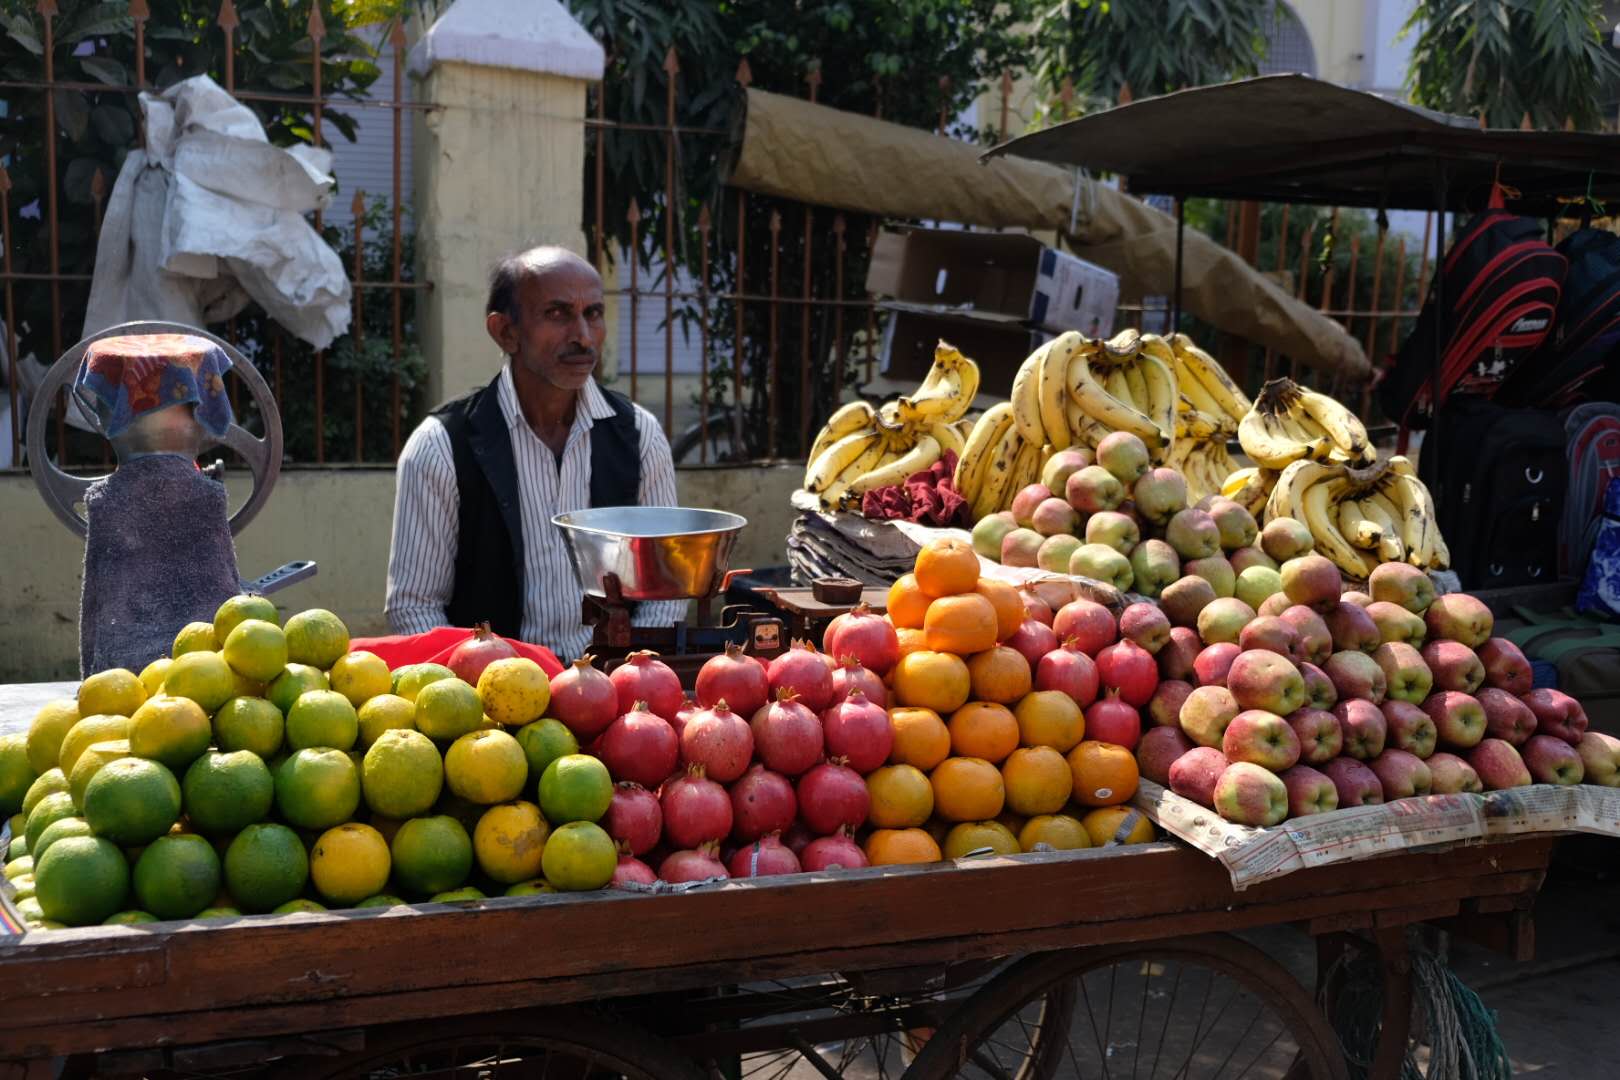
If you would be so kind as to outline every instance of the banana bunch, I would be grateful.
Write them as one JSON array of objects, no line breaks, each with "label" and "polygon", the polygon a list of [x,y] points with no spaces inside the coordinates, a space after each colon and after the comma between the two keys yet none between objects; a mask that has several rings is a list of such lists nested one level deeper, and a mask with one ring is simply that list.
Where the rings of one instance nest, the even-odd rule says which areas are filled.
[{"label": "banana bunch", "polygon": [[966,415],[978,391],[980,375],[976,363],[945,342],[940,340],[928,375],[914,394],[893,400],[876,409],[863,400],[849,403],[836,410],[818,434],[808,456],[803,488],[818,498],[823,509],[837,509],[858,500],[868,490],[902,483],[910,474],[930,468],[949,449],[962,456],[969,431]]},{"label": "banana bunch", "polygon": [[1176,333],[1169,342],[1150,334],[1143,337],[1143,351],[1153,350],[1167,358],[1175,372],[1178,390],[1175,415],[1174,442],[1165,464],[1182,472],[1187,484],[1190,501],[1221,492],[1232,475],[1240,469],[1228,450],[1229,441],[1236,436],[1241,420],[1252,407],[1248,398],[1215,359],[1195,345],[1187,335]]},{"label": "banana bunch", "polygon": [[1303,458],[1290,463],[1279,475],[1264,508],[1265,521],[1284,516],[1303,522],[1314,537],[1316,548],[1350,578],[1365,579],[1380,563],[1404,561],[1423,569],[1448,569],[1450,554],[1439,531],[1433,500],[1409,459],[1397,456],[1363,469],[1340,462],[1326,462]]},{"label": "banana bunch", "polygon": [[1024,438],[1017,421],[1015,405],[1010,401],[997,404],[984,413],[969,434],[959,459],[954,480],[957,490],[969,504],[971,518],[975,521],[1007,507],[1020,489],[1036,481],[1046,459],[1054,450],[1052,444],[1032,442]]},{"label": "banana bunch", "polygon": [[1108,432],[1127,431],[1141,438],[1156,462],[1166,462],[1176,437],[1179,390],[1174,350],[1163,338],[1128,328],[1109,340],[1088,342],[1076,335],[1076,346],[1070,354],[1066,383],[1079,416],[1066,409],[1072,428],[1079,427],[1073,442],[1094,447]]},{"label": "banana bunch", "polygon": [[1260,466],[1281,470],[1298,461],[1308,460],[1320,463],[1341,463],[1356,469],[1371,465],[1375,458],[1364,425],[1349,409],[1326,395],[1302,387],[1285,377],[1268,381],[1238,426],[1238,437],[1244,452]]},{"label": "banana bunch", "polygon": [[1219,488],[1220,494],[1244,507],[1258,520],[1262,518],[1266,505],[1280,475],[1277,470],[1256,466],[1251,466],[1233,471],[1228,475]]}]

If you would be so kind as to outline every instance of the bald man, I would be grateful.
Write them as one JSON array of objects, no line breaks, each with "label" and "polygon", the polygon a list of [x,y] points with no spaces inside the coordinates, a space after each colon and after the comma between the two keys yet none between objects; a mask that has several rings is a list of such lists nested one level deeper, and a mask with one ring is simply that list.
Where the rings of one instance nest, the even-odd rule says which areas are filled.
[{"label": "bald man", "polygon": [[[506,359],[492,383],[436,409],[415,430],[400,454],[386,601],[386,614],[395,633],[418,633],[440,625],[469,626],[487,620],[498,634],[550,647],[565,662],[586,650],[591,631],[580,623],[581,593],[553,515],[588,507],[676,504],[676,486],[668,440],[651,414],[617,393],[601,388],[592,377],[606,333],[602,281],[592,264],[563,248],[540,247],[503,259],[491,273],[485,328]],[[670,625],[685,616],[684,602],[641,603],[632,616],[635,625]]]}]

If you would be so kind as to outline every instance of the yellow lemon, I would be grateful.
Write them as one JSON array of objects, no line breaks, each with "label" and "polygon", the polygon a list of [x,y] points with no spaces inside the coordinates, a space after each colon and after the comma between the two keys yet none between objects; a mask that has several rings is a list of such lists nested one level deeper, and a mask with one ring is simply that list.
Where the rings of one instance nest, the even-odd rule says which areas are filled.
[{"label": "yellow lemon", "polygon": [[445,780],[453,793],[476,803],[488,805],[514,799],[523,789],[528,777],[527,759],[522,747],[514,737],[497,728],[471,732],[458,738],[444,755]]},{"label": "yellow lemon", "polygon": [[30,724],[26,739],[26,755],[29,766],[36,775],[42,774],[57,765],[60,746],[66,734],[81,718],[76,700],[63,698],[50,701],[41,707]]},{"label": "yellow lemon", "polygon": [[540,719],[550,702],[550,685],[547,676],[537,663],[525,657],[512,657],[494,661],[486,667],[478,680],[478,691],[486,714],[502,725],[519,727]]},{"label": "yellow lemon", "polygon": [[493,806],[480,819],[473,834],[473,843],[478,865],[485,874],[501,884],[510,885],[539,876],[549,827],[536,805],[526,801],[516,801]]},{"label": "yellow lemon", "polygon": [[388,694],[391,688],[391,674],[385,662],[374,654],[364,651],[347,652],[334,663],[329,673],[331,689],[344,695],[357,709],[370,699],[379,695]]},{"label": "yellow lemon", "polygon": [[316,891],[330,903],[347,906],[355,904],[382,891],[388,880],[391,867],[390,848],[379,832],[370,826],[356,823],[347,823],[328,830],[317,839],[310,853],[310,875]]},{"label": "yellow lemon", "polygon": [[78,712],[81,717],[99,714],[106,715],[130,716],[147,698],[146,690],[136,675],[125,669],[117,668],[92,675],[81,683],[77,698]]}]

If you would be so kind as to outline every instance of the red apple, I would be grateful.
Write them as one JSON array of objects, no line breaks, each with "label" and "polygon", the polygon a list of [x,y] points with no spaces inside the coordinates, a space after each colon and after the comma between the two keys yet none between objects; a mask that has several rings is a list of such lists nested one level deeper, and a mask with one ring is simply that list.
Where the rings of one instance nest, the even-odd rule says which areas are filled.
[{"label": "red apple", "polygon": [[1484,644],[1491,636],[1495,620],[1489,608],[1476,597],[1460,593],[1454,593],[1436,597],[1424,613],[1429,638],[1442,638],[1457,641],[1472,649]]},{"label": "red apple", "polygon": [[1140,775],[1144,778],[1164,786],[1169,786],[1170,770],[1176,760],[1194,748],[1194,743],[1177,727],[1153,727],[1145,733],[1137,747],[1136,754]]},{"label": "red apple", "polygon": [[1163,612],[1155,603],[1142,602],[1128,605],[1119,617],[1119,628],[1121,636],[1153,654],[1157,654],[1170,640],[1171,624]]},{"label": "red apple", "polygon": [[1240,650],[1247,651],[1256,649],[1274,652],[1292,660],[1298,659],[1299,636],[1293,626],[1276,616],[1258,616],[1243,626],[1237,640]]},{"label": "red apple", "polygon": [[1538,724],[1537,733],[1557,737],[1573,745],[1578,743],[1588,728],[1588,719],[1581,704],[1569,695],[1555,689],[1542,688],[1531,690],[1521,698],[1537,717]]},{"label": "red apple", "polygon": [[1205,607],[1217,599],[1214,589],[1206,579],[1188,574],[1164,587],[1159,597],[1159,603],[1172,623],[1177,626],[1196,627],[1199,616]]},{"label": "red apple", "polygon": [[1475,771],[1486,790],[1501,790],[1532,784],[1531,776],[1517,748],[1502,739],[1486,738],[1466,754],[1466,760]]},{"label": "red apple", "polygon": [[1137,707],[1146,705],[1158,685],[1158,670],[1152,654],[1133,642],[1125,639],[1107,647],[1097,655],[1096,665],[1101,683],[1104,687],[1118,690],[1120,697],[1128,704]]},{"label": "red apple", "polygon": [[1388,698],[1416,705],[1426,699],[1433,688],[1433,676],[1418,650],[1403,642],[1388,642],[1380,645],[1371,653],[1373,658],[1385,675]]},{"label": "red apple", "polygon": [[1287,816],[1289,805],[1288,793],[1284,784],[1275,774],[1260,766],[1247,762],[1233,762],[1221,774],[1214,789],[1214,808],[1221,817],[1232,823],[1260,827],[1278,824]]},{"label": "red apple", "polygon": [[1373,600],[1395,603],[1415,614],[1424,614],[1435,598],[1434,586],[1425,571],[1405,563],[1384,563],[1373,569],[1369,576],[1368,591]]},{"label": "red apple", "polygon": [[1408,752],[1421,759],[1426,759],[1433,755],[1437,740],[1437,733],[1434,722],[1422,708],[1404,700],[1388,699],[1380,707],[1386,722],[1386,745]]},{"label": "red apple", "polygon": [[1294,628],[1299,639],[1297,653],[1304,660],[1317,665],[1323,664],[1334,650],[1331,633],[1322,617],[1310,608],[1302,605],[1290,605],[1281,612],[1280,617]]},{"label": "red apple", "polygon": [[1338,700],[1338,692],[1331,680],[1323,670],[1312,663],[1301,661],[1298,666],[1305,686],[1307,703],[1311,707],[1323,710],[1331,710]]},{"label": "red apple", "polygon": [[1365,608],[1379,630],[1382,642],[1402,642],[1417,648],[1423,645],[1427,631],[1423,618],[1398,604],[1387,601],[1374,601]]},{"label": "red apple", "polygon": [[1359,760],[1371,760],[1384,750],[1387,738],[1387,723],[1379,707],[1363,699],[1347,699],[1339,702],[1332,711],[1339,722],[1343,736],[1343,754]]},{"label": "red apple", "polygon": [[1181,707],[1178,726],[1195,742],[1206,747],[1219,748],[1222,744],[1226,728],[1241,710],[1230,692],[1222,686],[1202,686],[1193,690]]},{"label": "red apple", "polygon": [[1301,750],[1300,740],[1287,722],[1277,715],[1257,709],[1251,709],[1238,714],[1227,727],[1223,735],[1222,751],[1230,762],[1249,762],[1277,772],[1290,768],[1299,761]]},{"label": "red apple", "polygon": [[1291,661],[1275,653],[1261,650],[1240,653],[1232,662],[1225,682],[1235,698],[1244,709],[1261,709],[1282,716],[1299,708],[1305,703],[1305,691],[1302,677]]},{"label": "red apple", "polygon": [[1052,628],[1060,641],[1075,637],[1082,651],[1095,658],[1103,649],[1117,640],[1117,626],[1115,618],[1108,608],[1091,600],[1077,599],[1062,606],[1054,615]]},{"label": "red apple", "polygon": [[1340,808],[1380,804],[1384,801],[1382,786],[1376,774],[1362,762],[1351,758],[1341,757],[1325,763],[1320,770],[1335,784]]},{"label": "red apple", "polygon": [[1111,691],[1092,703],[1085,711],[1085,735],[1087,739],[1116,744],[1134,750],[1139,742],[1142,732],[1141,718],[1137,709]]},{"label": "red apple", "polygon": [[1472,694],[1482,685],[1485,673],[1480,660],[1471,648],[1453,640],[1433,640],[1422,646],[1421,657],[1432,673],[1435,690],[1449,690]]},{"label": "red apple", "polygon": [[1371,596],[1364,592],[1357,590],[1348,590],[1341,593],[1341,601],[1352,603],[1363,608],[1367,608],[1373,602]]},{"label": "red apple", "polygon": [[1387,748],[1367,764],[1378,778],[1383,789],[1385,801],[1430,794],[1432,779],[1428,766],[1419,757],[1399,749]]},{"label": "red apple", "polygon": [[1161,679],[1170,679],[1191,682],[1196,679],[1195,661],[1203,646],[1195,630],[1187,627],[1172,627],[1167,642],[1156,655]]},{"label": "red apple", "polygon": [[1353,650],[1371,653],[1383,642],[1378,626],[1367,612],[1360,606],[1340,599],[1335,605],[1323,614],[1323,620],[1329,629],[1335,651]]},{"label": "red apple", "polygon": [[1308,554],[1284,561],[1280,568],[1284,591],[1294,604],[1306,606],[1323,613],[1333,610],[1339,604],[1343,581],[1338,568],[1328,559],[1320,555]]},{"label": "red apple", "polygon": [[1043,484],[1032,483],[1019,490],[1014,496],[1010,508],[1018,526],[1032,529],[1035,511],[1044,501],[1053,498],[1053,492]]},{"label": "red apple", "polygon": [[1485,716],[1483,708],[1473,696],[1456,691],[1441,691],[1427,698],[1423,705],[1424,710],[1434,722],[1439,743],[1445,747],[1466,750],[1478,744],[1485,735]]},{"label": "red apple", "polygon": [[1432,776],[1431,794],[1477,793],[1483,791],[1483,785],[1475,769],[1462,758],[1447,752],[1437,752],[1426,760]]},{"label": "red apple", "polygon": [[1277,575],[1277,591],[1265,597],[1259,604],[1255,605],[1258,615],[1273,616],[1280,616],[1292,605],[1285,593],[1281,591],[1280,582],[1280,575]]},{"label": "red apple", "polygon": [[1242,650],[1234,643],[1218,643],[1204,648],[1198,655],[1194,662],[1195,676],[1200,685],[1225,686],[1233,662]]},{"label": "red apple", "polygon": [[1612,787],[1620,786],[1620,740],[1604,733],[1588,731],[1582,737],[1576,747],[1585,768],[1585,782],[1594,785]]},{"label": "red apple", "polygon": [[1236,643],[1244,627],[1257,616],[1254,610],[1244,602],[1233,597],[1218,597],[1202,609],[1197,619],[1197,626],[1201,639],[1208,645],[1224,642]]},{"label": "red apple", "polygon": [[1332,712],[1307,706],[1292,713],[1286,718],[1300,743],[1300,761],[1310,765],[1322,764],[1338,756],[1343,749],[1343,734],[1338,720]]},{"label": "red apple", "polygon": [[1492,637],[1477,649],[1478,657],[1484,668],[1486,684],[1515,694],[1528,693],[1532,688],[1533,675],[1530,663],[1518,646],[1506,638]]},{"label": "red apple", "polygon": [[1572,785],[1581,783],[1584,778],[1584,760],[1573,745],[1563,739],[1548,735],[1532,735],[1522,747],[1522,759],[1535,782],[1558,785]]},{"label": "red apple", "polygon": [[1387,693],[1387,683],[1383,670],[1368,654],[1357,651],[1340,651],[1331,655],[1324,666],[1324,670],[1332,682],[1341,700],[1353,698],[1369,701],[1376,705],[1382,702]]},{"label": "red apple", "polygon": [[1289,817],[1294,818],[1336,810],[1339,804],[1337,788],[1331,779],[1316,769],[1300,763],[1279,775],[1289,796]]},{"label": "red apple", "polygon": [[1186,752],[1171,765],[1168,772],[1169,787],[1177,794],[1210,808],[1214,806],[1214,793],[1218,780],[1229,764],[1220,750],[1206,746],[1200,746]]},{"label": "red apple", "polygon": [[1520,698],[1505,690],[1493,687],[1484,687],[1475,696],[1485,711],[1487,736],[1504,740],[1519,747],[1536,731],[1538,723],[1536,715]]},{"label": "red apple", "polygon": [[1161,680],[1147,706],[1148,715],[1153,725],[1179,728],[1179,718],[1182,706],[1193,691],[1193,686],[1182,679]]}]

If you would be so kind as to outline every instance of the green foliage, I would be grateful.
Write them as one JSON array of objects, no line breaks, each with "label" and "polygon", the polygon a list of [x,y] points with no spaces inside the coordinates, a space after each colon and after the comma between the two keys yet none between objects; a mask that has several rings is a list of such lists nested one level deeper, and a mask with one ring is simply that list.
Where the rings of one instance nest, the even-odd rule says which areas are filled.
[{"label": "green foliage", "polygon": [[1125,85],[1137,99],[1253,75],[1265,51],[1268,31],[1275,13],[1275,0],[1171,0],[1161,3],[1144,3],[1137,0],[1040,0],[1030,41],[1036,57],[1035,75],[1042,86],[1055,95],[1066,79],[1071,80],[1080,111],[1113,105]]},{"label": "green foliage", "polygon": [[1601,0],[1418,0],[1402,33],[1416,34],[1407,84],[1417,104],[1468,116],[1483,116],[1491,127],[1517,128],[1527,114],[1537,129],[1557,129],[1571,121],[1578,129],[1595,130],[1603,119],[1603,103],[1612,96],[1620,65],[1603,44],[1607,29]]}]

